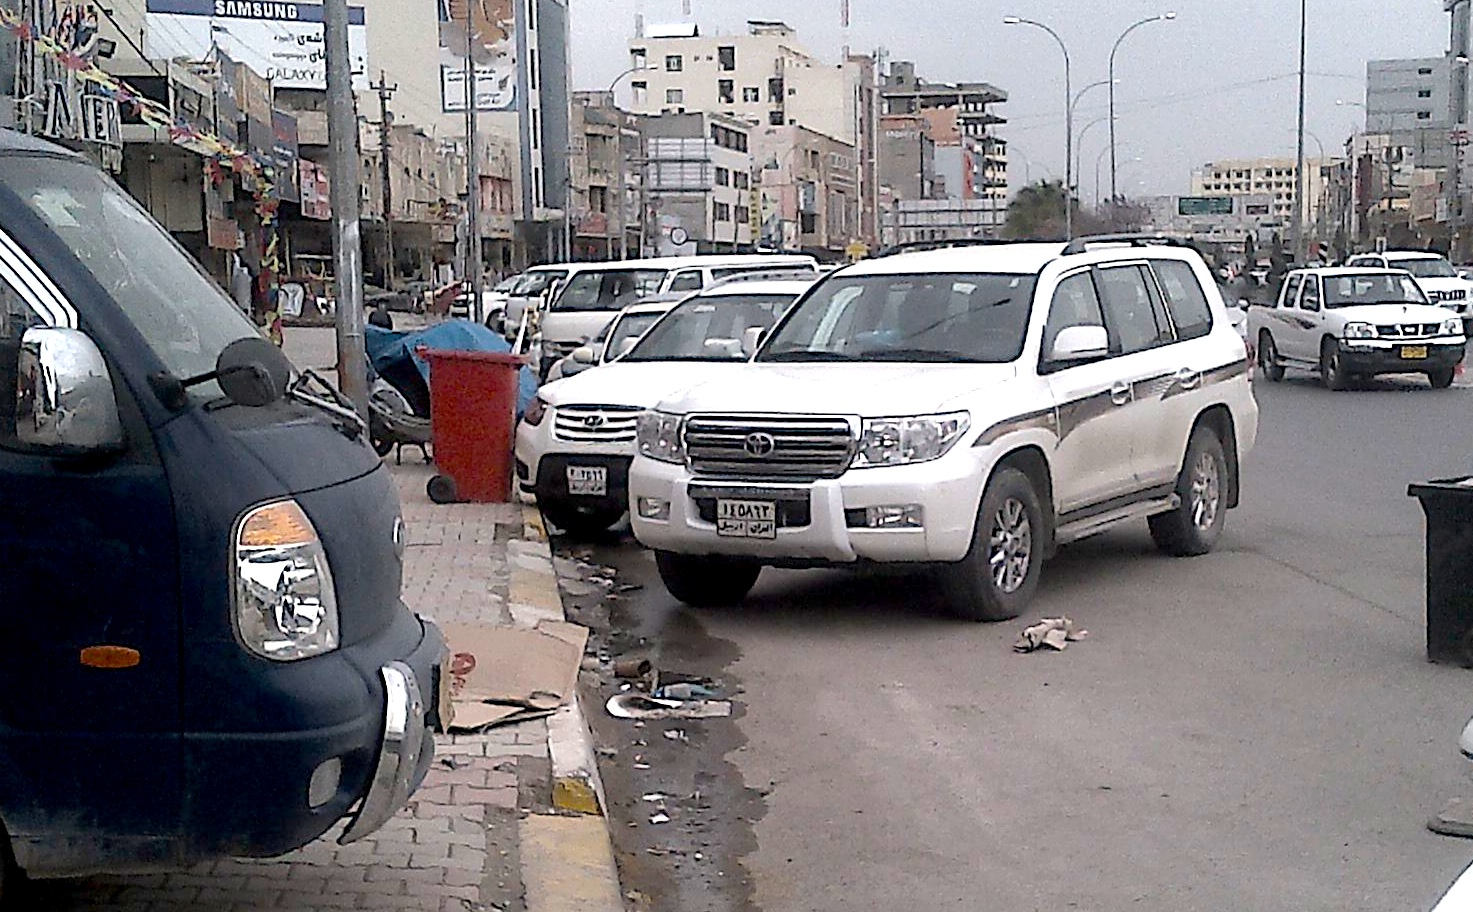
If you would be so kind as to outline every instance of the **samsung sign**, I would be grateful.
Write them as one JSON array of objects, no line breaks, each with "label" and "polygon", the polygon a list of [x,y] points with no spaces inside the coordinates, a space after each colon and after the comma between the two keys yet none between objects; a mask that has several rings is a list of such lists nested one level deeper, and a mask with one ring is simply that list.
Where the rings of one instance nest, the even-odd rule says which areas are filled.
[{"label": "samsung sign", "polygon": [[[214,45],[281,88],[326,89],[322,5],[281,0],[146,0],[145,54],[152,59],[207,59]],[[349,6],[349,55],[356,89],[367,90],[367,46],[364,9],[360,6]]]}]

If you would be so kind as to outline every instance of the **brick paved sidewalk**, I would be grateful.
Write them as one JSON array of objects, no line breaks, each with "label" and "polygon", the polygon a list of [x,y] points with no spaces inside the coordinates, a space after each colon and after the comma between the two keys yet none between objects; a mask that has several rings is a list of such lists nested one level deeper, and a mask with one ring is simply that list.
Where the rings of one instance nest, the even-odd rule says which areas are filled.
[{"label": "brick paved sidewalk", "polygon": [[[335,843],[336,829],[308,847],[274,860],[225,860],[180,873],[33,885],[33,908],[199,912],[233,910],[391,909],[466,912],[489,910],[565,911],[557,846],[572,818],[552,816],[552,771],[547,720],[536,720],[478,735],[437,736],[437,755],[425,782],[406,809],[375,834],[347,847]],[[528,542],[520,505],[432,505],[424,490],[431,468],[407,464],[391,467],[400,489],[409,538],[405,561],[404,599],[415,611],[438,621],[530,626],[546,616],[562,617],[550,564],[544,543]],[[573,864],[583,863],[590,851],[605,874],[592,891],[599,901],[576,908],[612,912],[621,906],[610,855],[603,859],[602,818],[588,818],[589,848]],[[523,883],[522,843],[531,843],[536,858],[527,859],[528,884]],[[545,561],[545,577],[531,577],[537,585],[529,588],[525,570]]]}]

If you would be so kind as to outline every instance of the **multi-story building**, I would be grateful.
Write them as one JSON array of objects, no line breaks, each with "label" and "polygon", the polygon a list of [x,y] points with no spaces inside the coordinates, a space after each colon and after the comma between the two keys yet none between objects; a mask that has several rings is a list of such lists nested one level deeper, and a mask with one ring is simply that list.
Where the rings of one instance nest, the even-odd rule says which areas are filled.
[{"label": "multi-story building", "polygon": [[753,200],[754,160],[751,148],[751,126],[744,121],[717,113],[689,112],[641,117],[639,127],[644,138],[643,185],[647,251],[660,255],[738,252],[752,247],[759,232],[754,229]]},{"label": "multi-story building", "polygon": [[574,92],[572,121],[574,136],[571,163],[573,189],[574,259],[616,259],[640,249],[640,227],[637,189],[641,169],[632,163],[640,157],[639,121],[637,117],[616,107],[611,92]]},{"label": "multi-story building", "polygon": [[884,78],[881,96],[884,115],[917,115],[929,121],[931,138],[937,146],[959,148],[966,166],[961,173],[961,186],[947,189],[963,199],[1004,199],[1007,194],[1007,143],[996,135],[995,128],[1007,121],[992,111],[990,106],[1007,101],[1007,93],[986,82],[952,83],[931,83],[917,77],[913,62],[895,61]]},{"label": "multi-story building", "polygon": [[[1193,172],[1191,182],[1191,196],[1270,197],[1273,217],[1292,220],[1297,164],[1293,156],[1251,159],[1224,160],[1208,163]],[[1337,164],[1336,158],[1306,158],[1303,211],[1305,225],[1315,222],[1325,201]]]},{"label": "multi-story building", "polygon": [[859,189],[854,146],[801,126],[753,127],[752,145],[760,175],[760,239],[762,247],[786,250],[800,250],[830,259],[842,257],[859,233]]},{"label": "multi-story building", "polygon": [[1449,135],[1453,126],[1451,97],[1453,65],[1446,57],[1376,60],[1367,62],[1366,100],[1366,133],[1392,136],[1413,148],[1417,166],[1424,168],[1444,168],[1448,165],[1451,147]]}]

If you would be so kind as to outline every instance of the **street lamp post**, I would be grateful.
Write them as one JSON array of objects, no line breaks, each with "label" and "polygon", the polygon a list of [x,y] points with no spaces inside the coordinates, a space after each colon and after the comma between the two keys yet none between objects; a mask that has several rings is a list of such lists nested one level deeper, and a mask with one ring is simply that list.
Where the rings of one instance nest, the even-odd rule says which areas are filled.
[{"label": "street lamp post", "polygon": [[[610,99],[615,127],[615,152],[619,248],[620,260],[628,260],[626,215],[627,205],[625,179],[624,132],[624,119],[614,94],[618,85],[625,77],[646,70],[648,66],[638,65],[624,70],[612,79],[607,90]],[[613,257],[613,246],[611,242],[608,246],[607,256],[611,261]]]},{"label": "street lamp post", "polygon": [[1148,17],[1136,22],[1123,31],[1114,43],[1109,58],[1108,74],[1109,94],[1109,109],[1111,164],[1111,200],[1115,200],[1118,194],[1117,187],[1116,134],[1115,93],[1115,62],[1117,53],[1124,40],[1134,31],[1146,25],[1160,21],[1170,21],[1175,19],[1177,15],[1173,10],[1156,16]]},{"label": "street lamp post", "polygon": [[[1076,153],[1074,171],[1082,183],[1082,178],[1085,172],[1083,164],[1084,154],[1084,141],[1092,128],[1106,122],[1108,118],[1103,116],[1086,123],[1080,130],[1075,143]],[[1096,209],[1098,206],[1098,185],[1096,185]]]},{"label": "street lamp post", "polygon": [[1062,39],[1054,29],[1038,21],[1008,15],[1003,21],[1007,25],[1027,25],[1041,29],[1049,34],[1057,43],[1063,55],[1065,68],[1066,140],[1064,201],[1066,229],[1066,239],[1073,240],[1073,116],[1072,65],[1067,47]]}]

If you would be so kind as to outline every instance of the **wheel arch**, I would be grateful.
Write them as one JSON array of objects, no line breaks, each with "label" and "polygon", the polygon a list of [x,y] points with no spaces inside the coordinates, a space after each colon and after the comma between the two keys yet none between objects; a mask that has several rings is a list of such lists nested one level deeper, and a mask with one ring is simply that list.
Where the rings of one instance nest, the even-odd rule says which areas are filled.
[{"label": "wheel arch", "polygon": [[1197,416],[1188,437],[1188,442],[1199,428],[1207,427],[1216,434],[1223,447],[1228,466],[1227,504],[1228,508],[1236,508],[1240,501],[1239,454],[1235,422],[1230,410],[1226,405],[1219,403],[1207,408]]},{"label": "wheel arch", "polygon": [[1051,468],[1044,450],[1036,444],[1024,444],[1008,452],[993,467],[983,488],[984,493],[998,472],[1004,468],[1015,468],[1024,473],[1033,485],[1040,501],[1046,526],[1045,537],[1048,544],[1045,553],[1053,553],[1056,513]]}]

